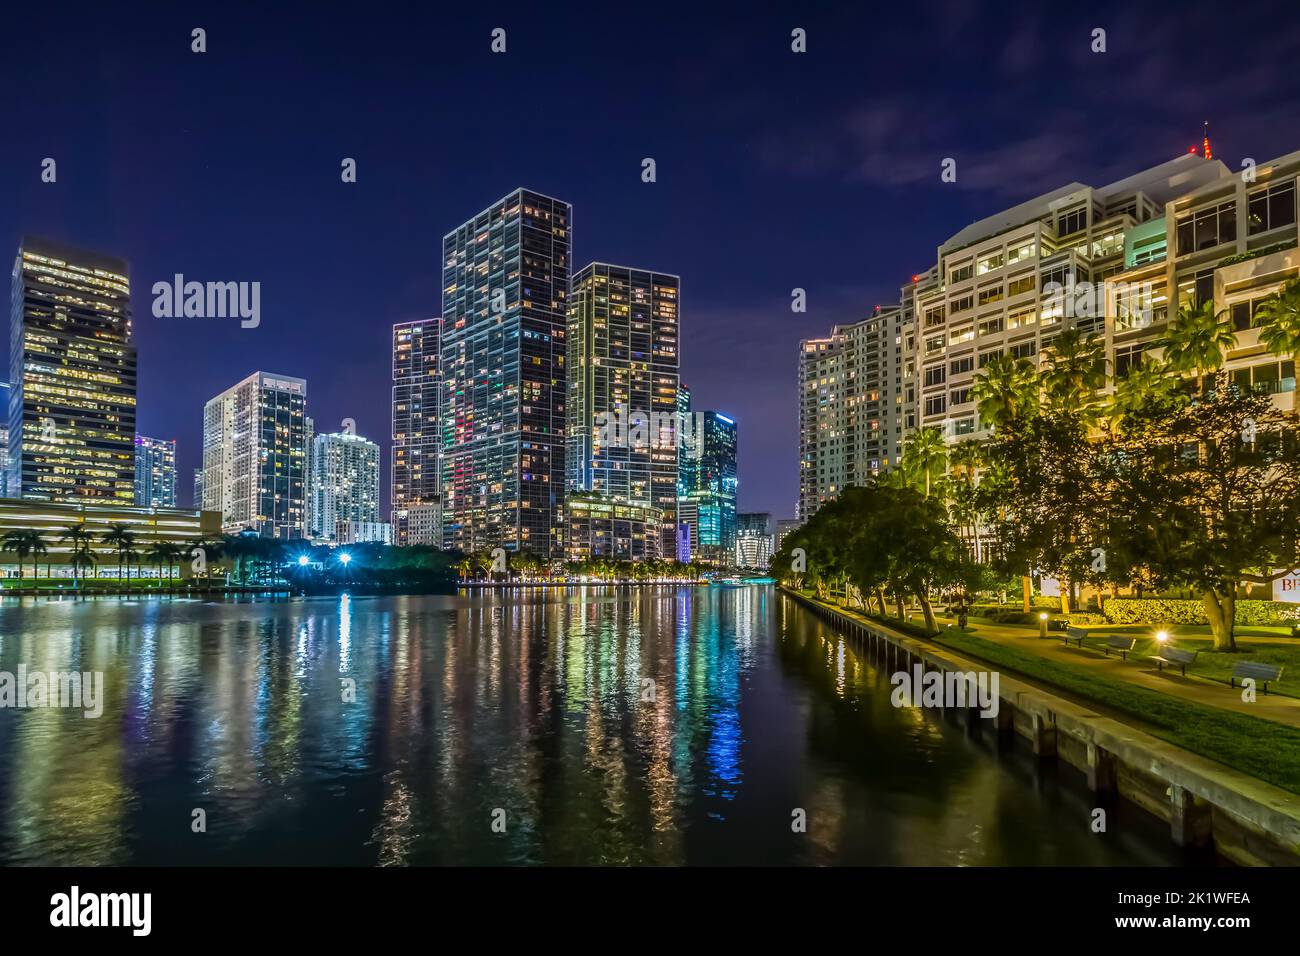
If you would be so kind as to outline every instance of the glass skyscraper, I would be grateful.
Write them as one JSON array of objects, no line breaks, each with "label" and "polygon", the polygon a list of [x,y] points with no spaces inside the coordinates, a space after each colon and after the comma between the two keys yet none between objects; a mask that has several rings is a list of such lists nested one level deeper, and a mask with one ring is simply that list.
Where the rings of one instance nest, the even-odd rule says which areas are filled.
[{"label": "glass skyscraper", "polygon": [[202,510],[221,512],[223,533],[239,533],[252,528],[262,536],[289,539],[304,538],[306,529],[307,420],[305,415],[306,383],[303,379],[257,371],[244,380],[207,402],[204,412]]},{"label": "glass skyscraper", "polygon": [[733,560],[737,529],[737,426],[733,419],[715,410],[692,413],[693,424],[685,429],[682,471],[683,497],[690,507],[678,510],[694,516],[694,525],[691,530],[693,556],[724,565]]},{"label": "glass skyscraper", "polygon": [[469,552],[501,547],[549,557],[561,554],[565,464],[566,333],[572,210],[568,203],[519,188],[443,237],[442,421],[442,498],[443,546]]},{"label": "glass skyscraper", "polygon": [[131,505],[135,499],[135,438],[138,358],[131,342],[130,293],[127,264],[123,260],[25,236],[18,252],[13,273],[10,348],[11,396],[8,421],[9,467],[8,494],[39,500]]},{"label": "glass skyscraper", "polygon": [[391,516],[395,543],[402,545],[422,544],[441,545],[441,526],[437,518],[441,493],[440,454],[442,438],[439,413],[441,381],[439,359],[441,318],[398,323],[393,329],[393,354]]},{"label": "glass skyscraper", "polygon": [[679,278],[668,274],[592,262],[573,279],[568,324],[567,491],[654,510],[654,528],[648,554],[671,555],[678,474]]},{"label": "glass skyscraper", "polygon": [[163,508],[176,508],[176,440],[159,439],[136,435],[135,440],[136,463],[135,468],[135,504],[140,507]]},{"label": "glass skyscraper", "polygon": [[322,433],[314,436],[311,443],[309,528],[308,535],[314,542],[346,541],[346,535],[340,533],[340,525],[374,524],[379,522],[380,454],[379,445],[358,435],[345,433]]}]

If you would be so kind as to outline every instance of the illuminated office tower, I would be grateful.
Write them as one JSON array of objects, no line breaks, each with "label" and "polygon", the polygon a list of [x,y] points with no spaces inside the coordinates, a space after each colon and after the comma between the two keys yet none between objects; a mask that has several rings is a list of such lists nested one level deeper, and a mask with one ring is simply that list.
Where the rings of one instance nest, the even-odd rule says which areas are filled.
[{"label": "illuminated office tower", "polygon": [[306,383],[303,379],[257,371],[206,403],[204,413],[202,510],[221,512],[223,533],[238,533],[251,528],[264,537],[295,539],[305,537],[306,460]]},{"label": "illuminated office tower", "polygon": [[750,513],[737,514],[734,565],[739,568],[766,570],[769,566],[774,549],[772,518],[770,513]]},{"label": "illuminated office tower", "polygon": [[8,478],[9,464],[8,441],[8,415],[11,390],[8,382],[0,382],[0,498],[8,497]]},{"label": "illuminated office tower", "polygon": [[679,386],[678,311],[680,281],[677,276],[594,262],[579,272],[572,281],[567,335],[568,353],[567,493],[650,510],[647,557],[671,554],[678,479],[677,403]]},{"label": "illuminated office tower", "polygon": [[193,470],[192,501],[192,507],[196,509],[201,509],[203,504],[202,480],[203,470],[201,467]]},{"label": "illuminated office tower", "polygon": [[402,546],[418,544],[441,546],[440,498],[441,494],[440,454],[442,436],[439,424],[440,387],[439,354],[441,318],[395,324],[393,328],[393,346],[391,518],[395,543]]},{"label": "illuminated office tower", "polygon": [[130,294],[127,263],[119,259],[27,236],[19,249],[13,274],[10,350],[9,455],[9,494],[38,500],[131,505],[135,496],[136,351],[131,341]]},{"label": "illuminated office tower", "polygon": [[501,547],[549,557],[561,554],[565,467],[566,320],[569,273],[571,207],[567,203],[519,188],[444,236],[441,374],[443,545],[467,552]]},{"label": "illuminated office tower", "polygon": [[375,525],[379,520],[380,453],[378,445],[358,435],[346,433],[325,433],[314,436],[311,447],[310,522],[308,537],[317,542],[351,542],[359,539],[352,534],[343,534],[341,526]]},{"label": "illuminated office tower", "polygon": [[694,424],[687,433],[681,451],[686,460],[683,472],[684,505],[679,502],[679,523],[689,527],[692,557],[718,564],[727,564],[733,560],[736,535],[737,467],[737,427],[734,420],[716,411],[692,412]]},{"label": "illuminated office tower", "polygon": [[174,508],[176,504],[176,440],[159,439],[136,435],[135,439],[136,459],[135,504],[140,507],[163,508]]}]

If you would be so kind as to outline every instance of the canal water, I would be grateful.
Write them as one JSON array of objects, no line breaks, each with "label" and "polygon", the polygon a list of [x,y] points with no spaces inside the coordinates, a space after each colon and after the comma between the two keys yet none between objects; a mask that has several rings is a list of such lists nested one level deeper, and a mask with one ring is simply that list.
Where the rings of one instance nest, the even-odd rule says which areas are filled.
[{"label": "canal water", "polygon": [[565,864],[1166,865],[1184,862],[1163,827],[1122,803],[1108,808],[1105,833],[1092,831],[1094,799],[1073,772],[1039,771],[1029,754],[936,713],[892,707],[887,671],[828,626],[769,587],[664,587],[495,592],[456,596],[344,597],[219,603],[164,598],[0,603],[0,671],[103,673],[103,716],[66,708],[0,708],[0,864]]}]

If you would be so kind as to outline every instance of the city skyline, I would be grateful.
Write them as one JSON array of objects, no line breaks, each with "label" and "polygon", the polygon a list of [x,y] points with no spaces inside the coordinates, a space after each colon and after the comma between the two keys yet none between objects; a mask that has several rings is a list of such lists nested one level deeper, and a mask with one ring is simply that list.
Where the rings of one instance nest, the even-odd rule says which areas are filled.
[{"label": "city skyline", "polygon": [[[129,27],[112,53],[96,47],[110,14],[93,11],[56,41],[69,69],[47,76],[37,66],[54,56],[46,30],[15,52],[14,75],[42,75],[41,88],[22,91],[0,168],[15,196],[0,212],[0,232],[12,250],[25,232],[119,253],[132,262],[136,340],[141,356],[139,432],[177,437],[181,473],[199,464],[201,425],[192,409],[249,369],[265,364],[331,387],[314,393],[314,415],[327,430],[350,416],[364,435],[386,435],[389,416],[387,329],[438,314],[442,288],[434,251],[444,231],[518,184],[563,198],[579,209],[574,260],[642,263],[684,276],[692,315],[683,335],[681,375],[696,388],[698,406],[725,409],[749,429],[741,453],[740,507],[791,516],[799,487],[795,468],[763,466],[794,456],[798,440],[792,343],[863,318],[933,260],[935,244],[967,223],[1069,181],[1106,182],[1197,146],[1204,119],[1229,167],[1293,149],[1284,107],[1298,80],[1282,75],[1260,108],[1241,110],[1239,94],[1191,70],[1173,52],[1209,34],[1267,64],[1294,50],[1295,32],[1285,24],[1223,20],[1208,6],[1191,6],[1175,21],[1120,7],[1078,15],[1048,11],[1026,14],[1023,30],[1052,38],[1050,44],[1021,43],[1015,30],[997,59],[982,55],[1002,27],[948,5],[924,5],[854,25],[837,15],[761,11],[743,20],[695,12],[698,33],[679,38],[666,26],[637,32],[619,55],[633,69],[596,95],[594,107],[614,119],[553,135],[544,116],[522,116],[516,138],[529,147],[473,155],[431,148],[433,131],[458,122],[488,143],[504,109],[494,103],[566,35],[591,29],[574,20],[552,25],[541,12],[509,16],[510,52],[491,60],[487,24],[419,14],[401,38],[382,30],[389,55],[342,80],[330,78],[338,41],[277,11],[252,21],[224,11],[207,18],[209,53],[189,53],[187,15],[124,15]],[[262,281],[262,322],[256,330],[222,319],[155,319],[148,310],[150,285],[178,273],[214,281]],[[830,82],[846,64],[884,58],[918,31],[945,51],[931,76],[892,77],[882,64],[866,88]],[[423,35],[448,35],[448,70],[472,72],[480,86],[460,99],[430,97],[436,78],[405,89],[396,77],[425,76]],[[981,114],[914,125],[936,90],[986,87]],[[545,64],[563,88],[609,56],[593,45],[576,43],[571,54]],[[364,107],[382,87],[393,109],[428,121],[392,125]],[[1093,20],[1109,25],[1110,49],[1103,57],[1087,49]],[[791,26],[807,28],[810,52],[803,61],[788,52]],[[950,154],[960,162],[956,184],[939,182],[939,161]],[[1054,48],[1061,66],[1050,85],[1034,82]],[[339,182],[339,163],[349,155],[359,161],[356,184]],[[648,112],[673,118],[660,133],[633,119]],[[808,312],[790,312],[790,289],[807,290]],[[348,42],[372,40],[381,27],[362,21]],[[57,183],[40,182],[40,162],[59,160]],[[289,35],[297,49],[292,75],[280,64]],[[153,83],[158,56],[179,84]],[[641,161],[657,160],[657,182],[641,182]],[[65,120],[51,135],[40,118],[54,111]],[[111,105],[124,96],[137,105],[124,115]]]}]

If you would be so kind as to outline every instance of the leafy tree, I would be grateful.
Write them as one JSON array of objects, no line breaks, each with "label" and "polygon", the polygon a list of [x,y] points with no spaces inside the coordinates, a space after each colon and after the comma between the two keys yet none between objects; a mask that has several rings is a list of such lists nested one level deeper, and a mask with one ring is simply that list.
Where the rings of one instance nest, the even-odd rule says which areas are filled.
[{"label": "leafy tree", "polygon": [[1291,357],[1300,351],[1300,277],[1290,282],[1278,292],[1267,298],[1256,307],[1255,319],[1259,327],[1259,340],[1274,355]]},{"label": "leafy tree", "polygon": [[1278,410],[1268,396],[1239,390],[1220,372],[1212,390],[1196,401],[1151,417],[1144,429],[1113,440],[1107,457],[1114,493],[1112,543],[1136,575],[1155,588],[1188,586],[1200,592],[1218,651],[1235,651],[1235,605],[1240,582],[1268,583],[1300,567],[1300,453],[1295,412]]},{"label": "leafy tree", "polygon": [[1180,308],[1157,343],[1163,350],[1163,358],[1174,371],[1202,375],[1223,367],[1225,353],[1236,345],[1236,334],[1232,323],[1226,312],[1215,313],[1213,301],[1208,300],[1196,305],[1185,305]]}]

